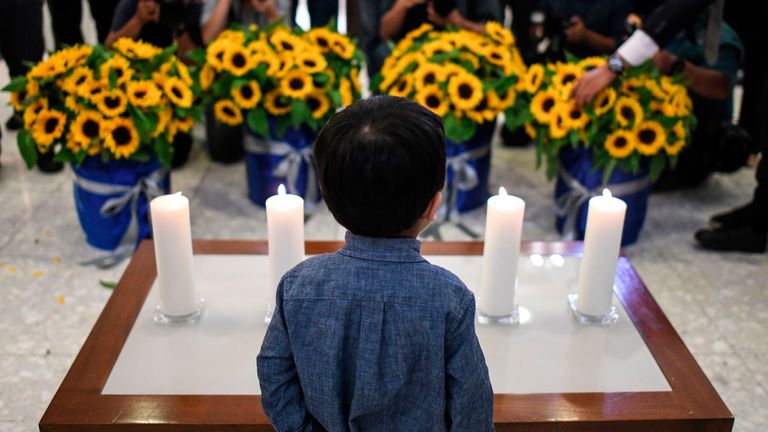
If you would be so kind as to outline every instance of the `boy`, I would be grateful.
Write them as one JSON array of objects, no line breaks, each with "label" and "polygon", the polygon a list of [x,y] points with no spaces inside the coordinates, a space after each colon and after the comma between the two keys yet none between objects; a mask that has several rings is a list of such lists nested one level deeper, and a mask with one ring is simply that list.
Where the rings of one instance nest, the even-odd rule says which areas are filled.
[{"label": "boy", "polygon": [[475,301],[471,293],[455,275],[426,261],[419,253],[420,243],[416,238],[434,217],[439,206],[445,174],[445,144],[441,119],[414,102],[387,95],[360,101],[335,115],[321,131],[314,148],[322,194],[335,219],[348,230],[345,244],[337,253],[312,257],[289,271],[278,286],[275,312],[258,357],[258,371],[264,409],[277,431],[464,431],[479,432],[492,431],[493,396],[487,369],[474,329]]}]

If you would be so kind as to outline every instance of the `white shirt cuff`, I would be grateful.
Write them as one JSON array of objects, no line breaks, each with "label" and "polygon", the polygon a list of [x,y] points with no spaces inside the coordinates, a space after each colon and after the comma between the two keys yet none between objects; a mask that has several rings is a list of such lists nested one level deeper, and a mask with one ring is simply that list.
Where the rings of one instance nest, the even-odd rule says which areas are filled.
[{"label": "white shirt cuff", "polygon": [[656,42],[642,30],[637,30],[617,49],[617,54],[628,63],[633,66],[637,66],[652,58],[660,49]]}]

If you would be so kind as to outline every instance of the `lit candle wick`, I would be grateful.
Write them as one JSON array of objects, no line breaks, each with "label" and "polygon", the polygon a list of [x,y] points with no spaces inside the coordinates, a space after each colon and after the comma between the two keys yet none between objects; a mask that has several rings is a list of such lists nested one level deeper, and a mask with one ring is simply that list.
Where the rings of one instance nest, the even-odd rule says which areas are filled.
[{"label": "lit candle wick", "polygon": [[607,188],[606,187],[603,191],[603,196],[608,198],[612,197],[612,195],[609,189]]},{"label": "lit candle wick", "polygon": [[278,195],[286,195],[286,189],[284,185],[282,184],[280,184],[277,191]]},{"label": "lit candle wick", "polygon": [[499,195],[502,196],[507,196],[508,194],[505,188],[503,186],[499,188]]}]

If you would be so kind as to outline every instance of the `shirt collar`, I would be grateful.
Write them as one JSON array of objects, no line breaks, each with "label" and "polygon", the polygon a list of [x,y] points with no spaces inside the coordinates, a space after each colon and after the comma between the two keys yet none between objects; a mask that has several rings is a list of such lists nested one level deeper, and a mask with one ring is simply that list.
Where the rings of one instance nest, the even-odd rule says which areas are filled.
[{"label": "shirt collar", "polygon": [[337,252],[344,255],[355,258],[377,261],[404,262],[418,262],[427,261],[420,255],[420,250],[421,242],[414,238],[375,238],[362,236],[347,232],[345,238],[345,245]]}]

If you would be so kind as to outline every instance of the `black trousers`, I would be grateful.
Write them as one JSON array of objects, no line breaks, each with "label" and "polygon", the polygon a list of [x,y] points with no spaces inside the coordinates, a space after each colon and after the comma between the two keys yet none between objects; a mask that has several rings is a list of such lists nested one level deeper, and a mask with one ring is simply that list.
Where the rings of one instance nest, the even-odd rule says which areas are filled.
[{"label": "black trousers", "polygon": [[36,62],[41,60],[45,49],[42,28],[43,13],[42,12],[43,0],[0,0],[0,53],[7,63],[11,77],[24,74],[27,70],[26,62]]},{"label": "black trousers", "polygon": [[[80,29],[80,25],[82,17],[82,4],[81,0],[47,0],[52,19],[53,31],[57,47],[61,47],[65,45],[72,45],[83,42],[83,37]],[[114,12],[119,0],[89,0],[89,6],[96,25],[98,42],[103,43],[109,33]]]},{"label": "black trousers", "polygon": [[[319,27],[327,25],[333,17],[335,19],[338,15],[338,0],[308,0],[307,3],[308,10],[310,17],[310,23],[311,27]],[[292,5],[291,10],[295,22],[296,13],[298,5],[298,0],[295,0]]]}]

